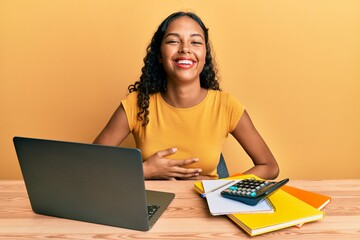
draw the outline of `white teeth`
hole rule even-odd
[[[190,65],[193,64],[193,61],[189,60],[178,60],[177,63],[182,64]]]

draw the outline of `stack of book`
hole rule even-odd
[[[253,236],[293,226],[300,228],[304,223],[319,220],[323,218],[324,214],[321,210],[331,201],[331,197],[313,192],[285,185],[260,204],[250,208],[242,205],[242,203],[229,199],[220,196],[220,192],[207,196],[207,200],[211,214],[216,215],[220,215],[225,214],[233,221],[250,235]],[[198,193],[202,194],[209,189],[209,186],[223,185],[225,180],[231,182],[232,180],[250,178],[261,179],[251,174],[249,175],[242,175],[219,180],[207,180],[199,181],[194,183],[194,188]]]

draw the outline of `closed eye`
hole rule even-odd
[[[169,44],[175,44],[180,42],[176,40],[169,40],[165,42]]]

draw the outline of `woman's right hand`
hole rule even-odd
[[[166,158],[169,155],[173,154],[178,150],[175,148],[171,148],[169,149],[163,150],[156,153],[150,157],[143,163],[145,179],[163,179],[174,180],[177,178],[184,179],[188,179],[196,177],[201,173],[202,169],[196,168],[185,168],[184,166],[198,161],[198,158],[193,158],[181,160],[177,160]]]

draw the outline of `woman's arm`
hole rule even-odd
[[[95,144],[100,144],[104,145],[117,146],[129,135],[131,131],[129,127],[128,122],[125,111],[122,105],[120,103],[120,105],[116,110],[105,127],[93,142]]]
[[[251,120],[250,117],[245,110],[237,125],[235,129],[231,133],[244,149],[249,156],[252,160],[255,166],[244,172],[244,174],[253,174],[261,178],[266,179],[274,179],[278,176],[279,172],[279,168],[277,163],[273,155],[265,142],[261,136],[256,129]]]

